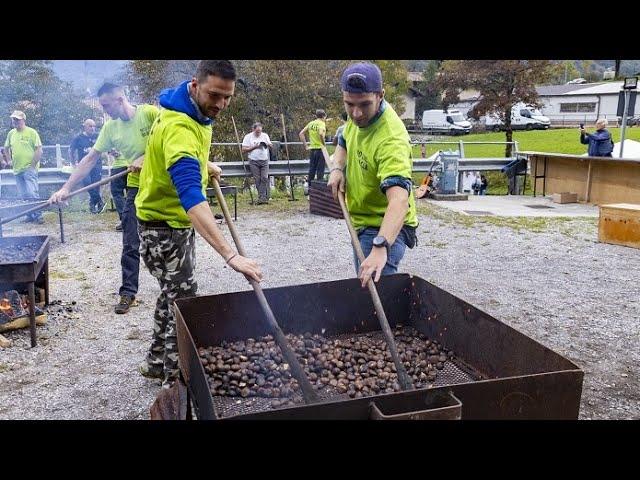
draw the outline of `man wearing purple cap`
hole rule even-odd
[[[343,100],[349,119],[338,141],[338,145],[330,160],[331,167],[328,184],[337,200],[338,190],[345,192],[346,202],[351,221],[358,234],[366,260],[360,265],[354,251],[356,268],[363,287],[374,274],[376,283],[382,275],[395,274],[407,247],[413,248],[417,241],[415,231],[418,224],[412,181],[412,159],[410,139],[403,123],[390,105],[385,101],[380,69],[372,63],[357,63],[348,67],[342,74],[341,81]]]

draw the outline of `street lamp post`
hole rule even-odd
[[[622,123],[621,139],[620,150],[619,158],[623,158],[623,153],[627,120],[627,114],[630,92],[632,90],[636,90],[638,82],[638,77],[627,77],[624,81],[623,87],[624,93],[624,105]]]

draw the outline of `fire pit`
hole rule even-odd
[[[45,297],[45,304],[49,304],[49,283],[48,268],[49,236],[25,236],[23,237],[8,237],[0,238],[0,291],[5,292],[26,287],[28,292],[28,300],[31,334],[31,346],[36,347],[36,311],[35,290],[36,286],[44,289]]]
[[[336,363],[324,372],[316,369],[317,355],[311,360],[302,353],[306,347],[316,349],[324,340],[339,345],[371,342],[377,345],[373,355],[380,356],[383,348],[382,337],[370,296],[355,279],[268,289],[264,291],[280,325],[289,338],[309,377],[312,372],[329,379],[330,384],[317,385],[322,403],[306,405],[299,400],[299,391],[281,398],[265,397],[236,388],[228,395],[228,386],[236,386],[215,375],[220,364],[223,372],[228,362],[217,358],[221,348],[235,348],[242,343],[254,350],[255,342],[268,334],[259,305],[252,292],[246,292],[178,299],[175,306],[181,374],[199,419],[356,419],[415,418],[512,419],[577,419],[584,373],[573,363],[462,300],[418,277],[399,274],[381,278],[378,289],[389,322],[397,335],[413,336],[404,340],[425,342],[423,346],[402,347],[405,364],[419,380],[414,391],[399,391],[393,382],[386,381],[383,388],[374,388],[371,380],[362,381],[369,389],[359,388],[352,382],[340,382],[342,365]],[[240,371],[247,369],[246,382],[259,377],[247,373],[254,367],[237,353],[240,363],[231,362],[228,372]],[[375,365],[368,359],[365,364],[379,374],[391,366],[385,361]],[[260,360],[260,368],[282,368]],[[428,351],[427,340],[437,347],[438,354]],[[281,396],[282,388],[290,388],[273,381]],[[417,368],[419,361],[426,361],[423,369]],[[276,345],[271,360],[280,352]],[[415,352],[414,356],[406,354],[409,347]],[[262,351],[273,347],[268,342]],[[428,366],[439,364],[435,371]],[[338,361],[343,363],[345,351]]]
[[[3,225],[21,217],[20,213],[29,209],[44,201],[36,199],[27,200],[13,199],[0,199],[0,239],[3,235]],[[57,208],[58,212],[61,241],[63,243],[65,242],[62,212],[62,208],[59,204],[57,207],[52,206],[47,208]]]

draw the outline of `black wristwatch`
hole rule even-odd
[[[383,247],[387,249],[387,254],[389,250],[389,244],[387,240],[384,236],[376,236],[373,240],[373,247],[381,248]]]

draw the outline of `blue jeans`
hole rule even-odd
[[[404,255],[407,247],[406,245],[403,231],[401,231],[395,241],[390,247],[387,258],[387,262],[382,272],[382,275],[390,275],[396,273],[400,262]],[[378,234],[379,228],[375,227],[367,227],[358,233],[361,247],[365,258],[370,254],[373,247],[373,240]],[[354,261],[357,276],[360,267],[360,263],[354,249]]]
[[[15,176],[17,189],[20,196],[25,200],[38,200],[39,198],[38,171],[34,168],[30,167],[26,170],[16,175]],[[42,211],[38,211],[27,215],[28,219],[35,220],[42,217]]]
[[[123,221],[122,216],[125,204],[125,192],[127,183],[127,179],[128,175],[126,175],[110,182],[110,187],[112,196],[116,210],[117,210],[120,221]],[[115,175],[127,169],[127,167],[119,167],[111,169],[111,175]]]
[[[127,192],[124,207],[122,214],[123,240],[123,244],[121,260],[122,274],[122,285],[119,290],[120,295],[136,296],[138,290],[138,286],[140,259],[139,249],[140,239],[138,232],[138,224],[135,205],[135,197],[139,188],[127,188]]]
[[[99,158],[95,165],[89,173],[85,178],[83,184],[87,186],[93,183],[95,183],[101,180],[102,172],[102,162]],[[102,200],[100,193],[100,187],[96,187],[88,191],[90,199],[90,207],[101,204]]]

